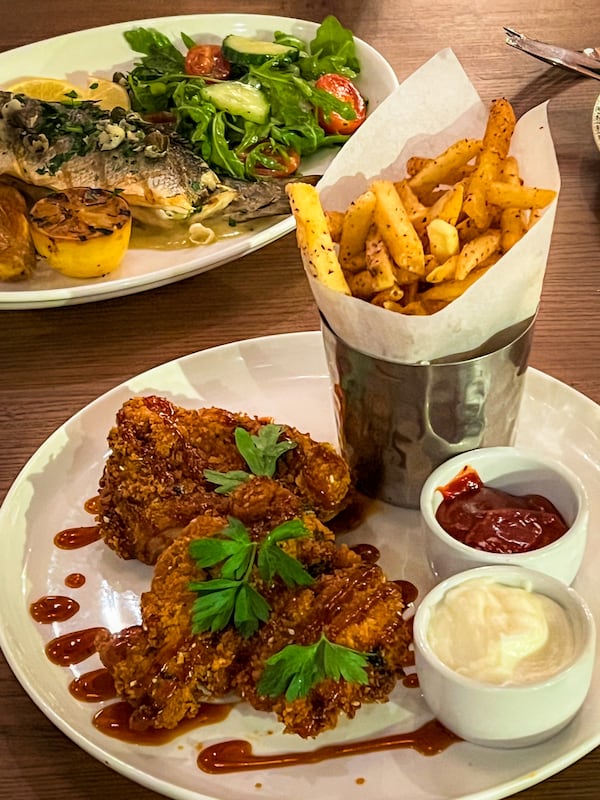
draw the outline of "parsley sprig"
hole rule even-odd
[[[251,581],[256,567],[263,582],[270,583],[277,575],[288,587],[310,585],[314,580],[297,559],[289,555],[279,546],[280,542],[305,536],[310,534],[300,519],[288,520],[277,526],[260,543],[252,541],[246,528],[241,521],[229,516],[228,523],[219,537],[202,538],[192,541],[189,547],[190,553],[200,568],[208,568],[220,564],[220,577],[205,581],[192,581],[188,587],[199,594],[192,607],[192,630],[195,634],[207,631],[216,632],[222,630],[232,622],[244,638],[248,638],[254,634],[260,625],[268,620],[271,606]]]
[[[266,660],[264,670],[257,687],[260,694],[274,697],[285,696],[286,701],[290,702],[306,696],[312,687],[321,681],[328,678],[338,681],[342,678],[347,681],[364,685],[368,683],[368,676],[365,669],[369,659],[369,655],[332,642],[322,633],[320,639],[312,645],[304,645],[290,644]]]
[[[238,450],[246,462],[252,474],[256,476],[272,477],[275,472],[277,460],[282,454],[296,447],[296,442],[288,440],[278,441],[281,434],[282,426],[270,423],[261,428],[257,435],[251,435],[248,431],[241,427],[236,428],[234,436]],[[216,493],[226,494],[250,478],[251,474],[242,470],[234,470],[224,473],[208,469],[204,471],[204,476],[209,482],[217,484]]]

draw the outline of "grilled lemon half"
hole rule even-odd
[[[111,192],[99,188],[78,187],[49,195],[37,201],[30,212],[32,238],[37,252],[44,257],[50,266],[69,277],[86,279],[103,276],[115,270],[121,262],[128,248],[132,222],[130,209],[123,198]]]

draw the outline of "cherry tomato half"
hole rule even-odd
[[[247,163],[247,173],[254,177],[279,178],[289,177],[296,172],[300,164],[300,155],[294,149],[281,146],[273,147],[269,142],[260,142],[248,151],[240,155],[241,160]]]
[[[229,63],[223,56],[220,45],[202,44],[198,44],[188,50],[185,60],[185,70],[186,74],[221,80],[228,78],[231,68]]]
[[[353,133],[364,121],[366,117],[366,105],[364,99],[351,81],[347,77],[332,73],[328,73],[319,77],[316,82],[316,87],[326,91],[338,99],[351,105],[356,115],[354,119],[346,120],[336,112],[332,112],[326,116],[320,109],[319,113],[319,124],[327,134],[343,134],[347,135]]]

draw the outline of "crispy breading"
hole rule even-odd
[[[123,558],[135,558],[153,565],[158,556],[193,518],[201,514],[220,516],[232,513],[230,496],[216,493],[215,486],[204,478],[204,469],[222,472],[248,469],[235,444],[235,428],[242,427],[254,435],[271,420],[210,408],[191,410],[180,407],[161,397],[150,396],[132,398],[118,411],[115,425],[109,433],[110,452],[100,481],[98,523],[103,540]],[[297,496],[303,508],[314,511],[321,519],[328,520],[340,511],[349,500],[350,476],[346,463],[329,444],[316,442],[290,426],[282,426],[282,438],[293,440],[297,446],[278,459],[275,478]]]
[[[358,553],[335,543],[333,533],[311,512],[302,512],[297,497],[275,480],[254,477],[234,490],[232,504],[253,539],[259,541],[277,524],[300,516],[311,535],[285,542],[283,546],[303,564],[315,580],[312,586],[289,588],[277,578],[267,587],[255,576],[257,585],[271,606],[270,620],[246,640],[231,626],[218,633],[192,634],[191,610],[196,594],[188,589],[190,581],[208,579],[218,573],[198,568],[189,554],[189,542],[194,539],[217,534],[228,522],[224,517],[202,515],[194,519],[184,531],[158,558],[150,590],[141,596],[142,625],[111,636],[102,636],[98,642],[99,655],[114,679],[119,694],[135,708],[130,723],[137,728],[171,728],[186,717],[194,717],[203,701],[235,693],[258,709],[275,712],[287,731],[309,738],[335,726],[340,713],[352,718],[363,703],[385,701],[410,659],[408,649],[411,639],[410,626],[403,617],[404,605],[400,588],[386,579],[380,567],[362,559]],[[283,698],[261,697],[256,689],[267,659],[289,643],[313,644],[323,631],[331,641],[369,653],[368,685],[325,680],[312,689],[307,697],[289,703]],[[257,509],[269,509],[266,517],[257,514]]]
[[[273,608],[270,619],[253,638],[253,648],[248,662],[237,674],[236,687],[241,696],[259,710],[273,711],[284,725],[285,731],[297,734],[304,738],[312,737],[335,726],[341,713],[352,719],[363,703],[385,702],[411,659],[408,649],[412,640],[409,626],[403,618],[405,607],[401,591],[397,584],[387,580],[379,565],[364,562],[361,556],[346,547],[329,542],[304,542],[299,558],[316,578],[314,585],[293,591],[293,599],[280,593],[266,594]],[[322,681],[303,698],[288,703],[283,697],[271,698],[258,695],[257,687],[266,659],[289,644],[311,644],[318,640],[323,632],[330,641],[369,654],[368,685],[328,680]]]

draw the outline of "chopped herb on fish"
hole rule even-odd
[[[254,208],[257,216],[290,213],[284,183],[271,182],[268,188],[260,182],[249,183],[245,181],[230,185],[210,168],[203,157],[176,133],[165,133],[136,114],[121,108],[105,111],[92,101],[71,99],[63,103],[42,101],[0,90],[0,173],[34,186],[59,191],[75,186],[99,188],[121,194],[131,207],[133,215],[147,222],[162,219],[188,219],[198,211],[205,217],[231,209],[227,215],[232,220]]]

